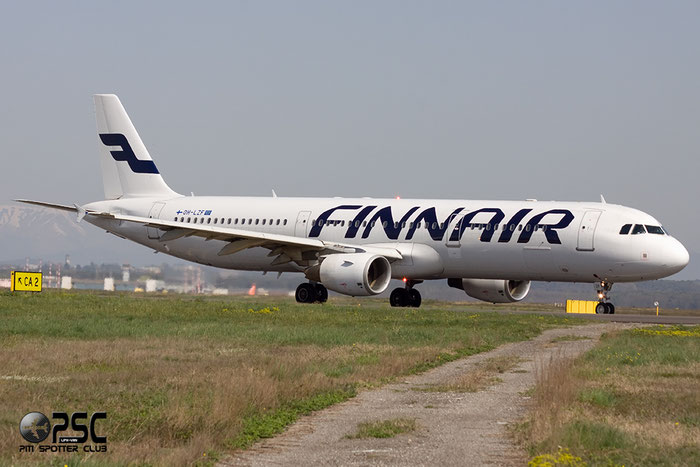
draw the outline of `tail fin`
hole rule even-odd
[[[135,197],[173,197],[179,195],[168,187],[161,176],[119,99],[115,94],[98,94],[94,96],[100,148],[101,164],[105,195],[106,199],[111,199]]]

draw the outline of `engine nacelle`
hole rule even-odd
[[[463,290],[471,297],[480,300],[493,303],[507,303],[520,301],[526,297],[530,289],[531,281],[503,280],[477,279],[470,279],[452,278],[447,280],[449,286]]]
[[[385,291],[391,279],[391,265],[385,257],[369,253],[349,253],[347,254],[333,254],[328,256],[321,262],[319,270],[319,279],[322,284],[329,289],[344,294],[354,296],[366,296],[379,294]]]

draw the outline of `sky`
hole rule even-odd
[[[653,215],[694,254],[700,251],[698,203],[700,192],[700,2],[599,1],[595,2],[426,1],[370,1],[82,2],[3,2],[0,8],[0,76],[2,103],[0,114],[0,204],[21,197],[67,203],[94,201],[103,198],[92,97],[94,93],[118,93],[168,185],[182,193],[221,195],[268,195],[273,187],[280,196],[352,196],[481,199],[597,200],[602,193],[608,202],[635,207]]]

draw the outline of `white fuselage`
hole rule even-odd
[[[179,222],[186,225],[205,225],[360,245],[395,248],[404,258],[392,263],[391,269],[393,278],[423,279],[464,278],[584,282],[608,281],[619,282],[659,279],[680,271],[688,263],[688,253],[679,241],[664,233],[621,234],[620,230],[625,224],[661,227],[660,223],[648,214],[628,207],[603,203],[569,202],[387,199],[359,198],[193,197],[137,198],[101,201],[85,205],[86,209]],[[197,237],[184,237],[169,241],[158,240],[163,231],[136,224],[97,217],[85,217],[88,221],[104,229],[156,250],[187,260],[222,268],[259,271],[302,271],[298,264],[291,262],[275,266],[269,249],[256,247],[228,255],[218,256],[227,241]]]

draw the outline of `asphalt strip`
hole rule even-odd
[[[494,350],[451,362],[431,370],[376,389],[361,392],[353,399],[302,418],[277,437],[261,441],[250,449],[224,459],[218,464],[223,466],[316,465],[330,466],[379,465],[404,466],[433,465],[523,465],[527,463],[526,453],[507,435],[508,425],[518,421],[527,413],[529,398],[525,393],[535,385],[535,369],[544,367],[552,360],[574,357],[592,348],[604,332],[639,326],[631,323],[603,323],[591,325],[552,329],[529,341],[506,344]],[[426,391],[427,388],[450,384],[466,373],[473,372],[484,360],[510,356],[518,357],[521,362],[506,372],[497,374],[501,381],[479,392]],[[356,432],[359,423],[396,418],[416,418],[417,430],[386,439],[350,439],[345,437]],[[587,339],[552,341],[561,336],[576,336]]]

